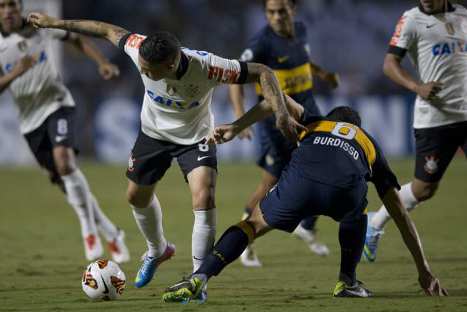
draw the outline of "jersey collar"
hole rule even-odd
[[[176,78],[179,80],[184,76],[188,69],[189,61],[187,56],[181,50],[181,56],[179,65],[176,72]]]
[[[427,15],[433,15],[441,13],[451,12],[453,12],[455,11],[455,7],[448,1],[448,7],[446,12],[444,10],[440,12],[427,13],[423,8],[423,6],[419,3],[418,7],[421,12]]]

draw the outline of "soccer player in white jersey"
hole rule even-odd
[[[54,30],[37,30],[27,23],[21,14],[22,6],[21,0],[0,0],[0,61],[1,65],[0,82],[0,92],[9,89],[19,109],[20,128],[40,166],[47,170],[52,183],[57,184],[66,195],[69,203],[74,209],[79,219],[87,259],[92,260],[102,257],[103,249],[97,230],[99,230],[108,242],[110,251],[114,260],[119,263],[129,261],[129,254],[124,242],[124,233],[115,226],[101,210],[87,183],[86,179],[75,162],[75,138],[73,133],[75,104],[70,93],[61,80],[53,62],[48,46],[51,40],[60,39],[70,43],[98,64],[100,73],[106,80],[118,75],[118,68],[109,62],[85,39],[64,31]]]
[[[192,196],[192,206],[195,217],[192,238],[192,254],[194,272],[198,269],[203,259],[211,250],[215,237],[216,220],[214,195],[217,171],[216,147],[205,144],[205,139],[213,128],[213,118],[210,109],[214,87],[222,83],[230,84],[234,83],[259,82],[263,89],[264,97],[272,102],[276,112],[277,126],[288,138],[295,138],[297,123],[290,116],[285,105],[282,93],[273,72],[264,65],[225,59],[204,51],[195,51],[181,47],[177,38],[168,32],[157,32],[150,36],[132,33],[120,27],[96,21],[74,20],[60,20],[37,13],[32,13],[28,18],[35,26],[61,29],[105,38],[128,54],[139,70],[145,87],[145,93],[141,116],[141,130],[132,151],[127,172],[129,183],[127,194],[137,223],[147,242],[148,250],[136,278],[135,287],[143,287],[151,280],[158,266],[174,254],[175,248],[163,235],[161,206],[154,192],[156,185],[170,166],[172,158],[176,158],[188,183]],[[204,292],[200,299],[206,298]]]
[[[390,42],[389,50],[384,62],[384,72],[392,80],[417,94],[414,116],[414,128],[416,148],[415,178],[401,188],[400,197],[407,210],[412,211],[420,202],[430,199],[435,193],[445,171],[459,147],[467,154],[467,9],[460,5],[454,5],[445,0],[420,0],[418,7],[405,12],[397,25],[396,30]],[[370,214],[364,256],[370,261],[375,261],[378,241],[383,232],[383,227],[390,218],[384,206],[378,212]],[[401,65],[401,61],[407,52],[418,72],[418,78],[412,77]]]

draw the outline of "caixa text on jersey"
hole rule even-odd
[[[42,63],[46,61],[48,59],[47,55],[45,51],[41,51],[39,54],[38,61],[38,63]],[[14,63],[10,63],[6,64],[5,65],[4,69],[6,73],[7,73],[11,72],[18,61]]]
[[[147,95],[156,103],[165,106],[184,110],[188,110],[198,106],[201,104],[198,101],[190,103],[182,101],[175,101],[171,99],[165,98],[159,95],[157,95],[153,92],[149,90],[147,90]]]
[[[467,43],[464,41],[459,41],[455,41],[438,43],[439,44],[434,45],[432,51],[434,56],[443,55],[447,54],[445,55],[453,54],[457,52],[467,52]]]

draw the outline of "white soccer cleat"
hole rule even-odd
[[[330,251],[328,247],[323,243],[317,242],[315,242],[311,244],[310,243],[309,247],[312,252],[319,256],[328,256],[330,253]]]
[[[312,252],[319,256],[328,256],[330,252],[328,247],[323,243],[320,242],[316,240],[316,235],[315,235],[313,230],[308,230],[304,228],[300,225],[299,224],[295,230],[294,230],[293,234],[305,242],[308,246]]]
[[[83,240],[85,251],[85,256],[88,261],[93,261],[103,257],[103,248],[99,236],[95,234],[90,234],[83,239]]]
[[[117,235],[112,241],[108,242],[108,248],[114,261],[119,264],[123,263],[131,261],[130,260],[130,254],[124,240],[125,236],[125,234],[123,230],[119,230]]]
[[[252,245],[248,245],[247,247],[241,255],[240,258],[241,263],[246,267],[262,267],[262,264],[256,254],[256,253],[253,248]]]

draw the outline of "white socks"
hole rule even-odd
[[[91,204],[93,209],[95,222],[99,231],[100,231],[107,241],[110,242],[114,240],[118,235],[118,229],[108,218],[103,212],[100,207],[96,199],[93,194],[90,194],[91,200]]]
[[[399,194],[401,201],[403,205],[409,212],[415,208],[418,203],[418,201],[414,195],[411,188],[411,183],[407,183],[401,187]],[[390,220],[389,214],[384,206],[383,206],[375,213],[370,222],[371,226],[378,230],[382,230],[387,222]]]
[[[89,186],[84,176],[80,170],[77,169],[70,174],[61,177],[64,183],[68,201],[75,211],[80,221],[82,236],[86,237],[91,234],[97,235],[96,225],[94,219],[94,214],[91,202],[90,191]]]
[[[193,268],[193,272],[197,271],[201,265],[204,258],[212,249],[215,241],[216,227],[216,209],[212,209],[208,210],[195,210],[194,213],[195,220],[194,221],[192,236],[192,250]]]
[[[145,238],[147,243],[148,249],[147,255],[153,257],[158,257],[162,255],[167,247],[167,242],[164,236],[162,224],[162,213],[160,204],[155,194],[152,201],[148,207],[144,208],[140,208],[132,206],[133,210],[133,214],[139,229]]]

